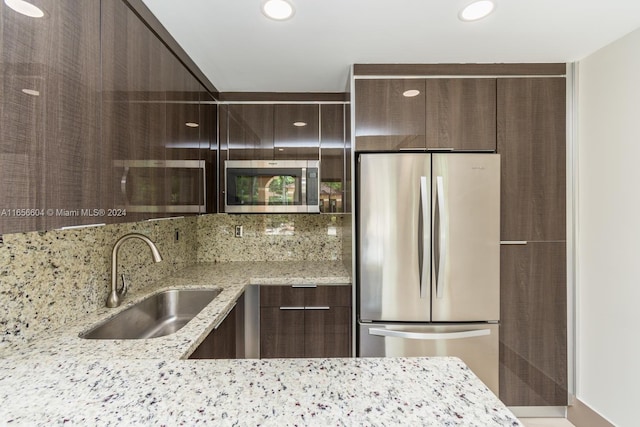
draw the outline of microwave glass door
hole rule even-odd
[[[303,192],[305,176],[302,169],[277,168],[269,169],[234,168],[227,170],[228,187],[227,200],[227,205],[270,206],[302,205],[304,201]]]

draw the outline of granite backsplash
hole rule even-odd
[[[104,306],[110,285],[110,263],[112,247],[118,238],[127,233],[138,232],[147,235],[157,246],[163,258],[162,263],[153,263],[149,249],[143,242],[136,240],[127,241],[120,250],[119,272],[125,274],[131,287],[146,286],[162,277],[196,262],[269,261],[334,261],[343,259],[343,251],[350,251],[350,215],[236,215],[212,214],[200,216],[72,229],[10,234],[4,234],[0,249],[0,347],[28,340],[40,333],[60,327]],[[243,237],[235,237],[235,225],[242,225]]]

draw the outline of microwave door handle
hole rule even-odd
[[[125,166],[124,169],[122,177],[121,175],[120,186],[121,194],[122,194],[125,204],[125,206],[129,206],[129,202],[127,190],[127,186],[129,170],[129,166]]]
[[[476,337],[491,335],[491,329],[485,329],[473,330],[454,332],[430,333],[409,332],[375,328],[369,329],[369,334],[377,336],[421,340],[441,340],[462,339]]]

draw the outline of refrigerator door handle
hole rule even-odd
[[[430,200],[428,181],[426,176],[420,176],[420,202],[421,213],[419,219],[419,236],[418,240],[419,268],[420,298],[428,298],[429,296],[427,292],[427,284],[429,276],[429,268],[425,269],[425,260],[430,260],[430,244],[429,227],[430,221],[426,221],[426,227],[424,216],[430,212],[429,204]]]
[[[485,329],[454,332],[434,333],[424,333],[400,331],[385,329],[371,328],[369,330],[369,334],[378,336],[420,340],[441,340],[462,339],[476,337],[491,335],[491,329]]]
[[[436,291],[436,299],[443,299],[444,275],[446,264],[447,240],[447,232],[448,228],[444,187],[444,178],[441,176],[436,176],[436,194],[438,214],[437,239],[434,239],[437,245],[438,255],[436,268],[437,272],[435,285]]]

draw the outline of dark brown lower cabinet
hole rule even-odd
[[[307,287],[277,286],[260,286],[260,358],[287,358],[304,357],[311,358],[334,357],[349,357],[351,353],[351,286],[329,286]]]
[[[566,242],[529,242],[524,245],[502,245],[501,250],[501,321],[500,344],[500,398],[507,406],[567,406],[567,325]]]
[[[260,354],[261,358],[288,358],[305,357],[305,312],[303,308],[299,309],[282,309],[278,307],[265,307],[260,309]]]
[[[351,336],[350,332],[351,328],[351,307],[332,307],[328,309],[305,310],[304,329],[304,343],[305,357],[346,357],[350,356],[351,343]]]
[[[238,357],[236,350],[237,346],[236,338],[237,332],[237,309],[235,306],[232,310],[217,328],[212,331],[192,354],[189,358],[192,359],[234,359]]]

